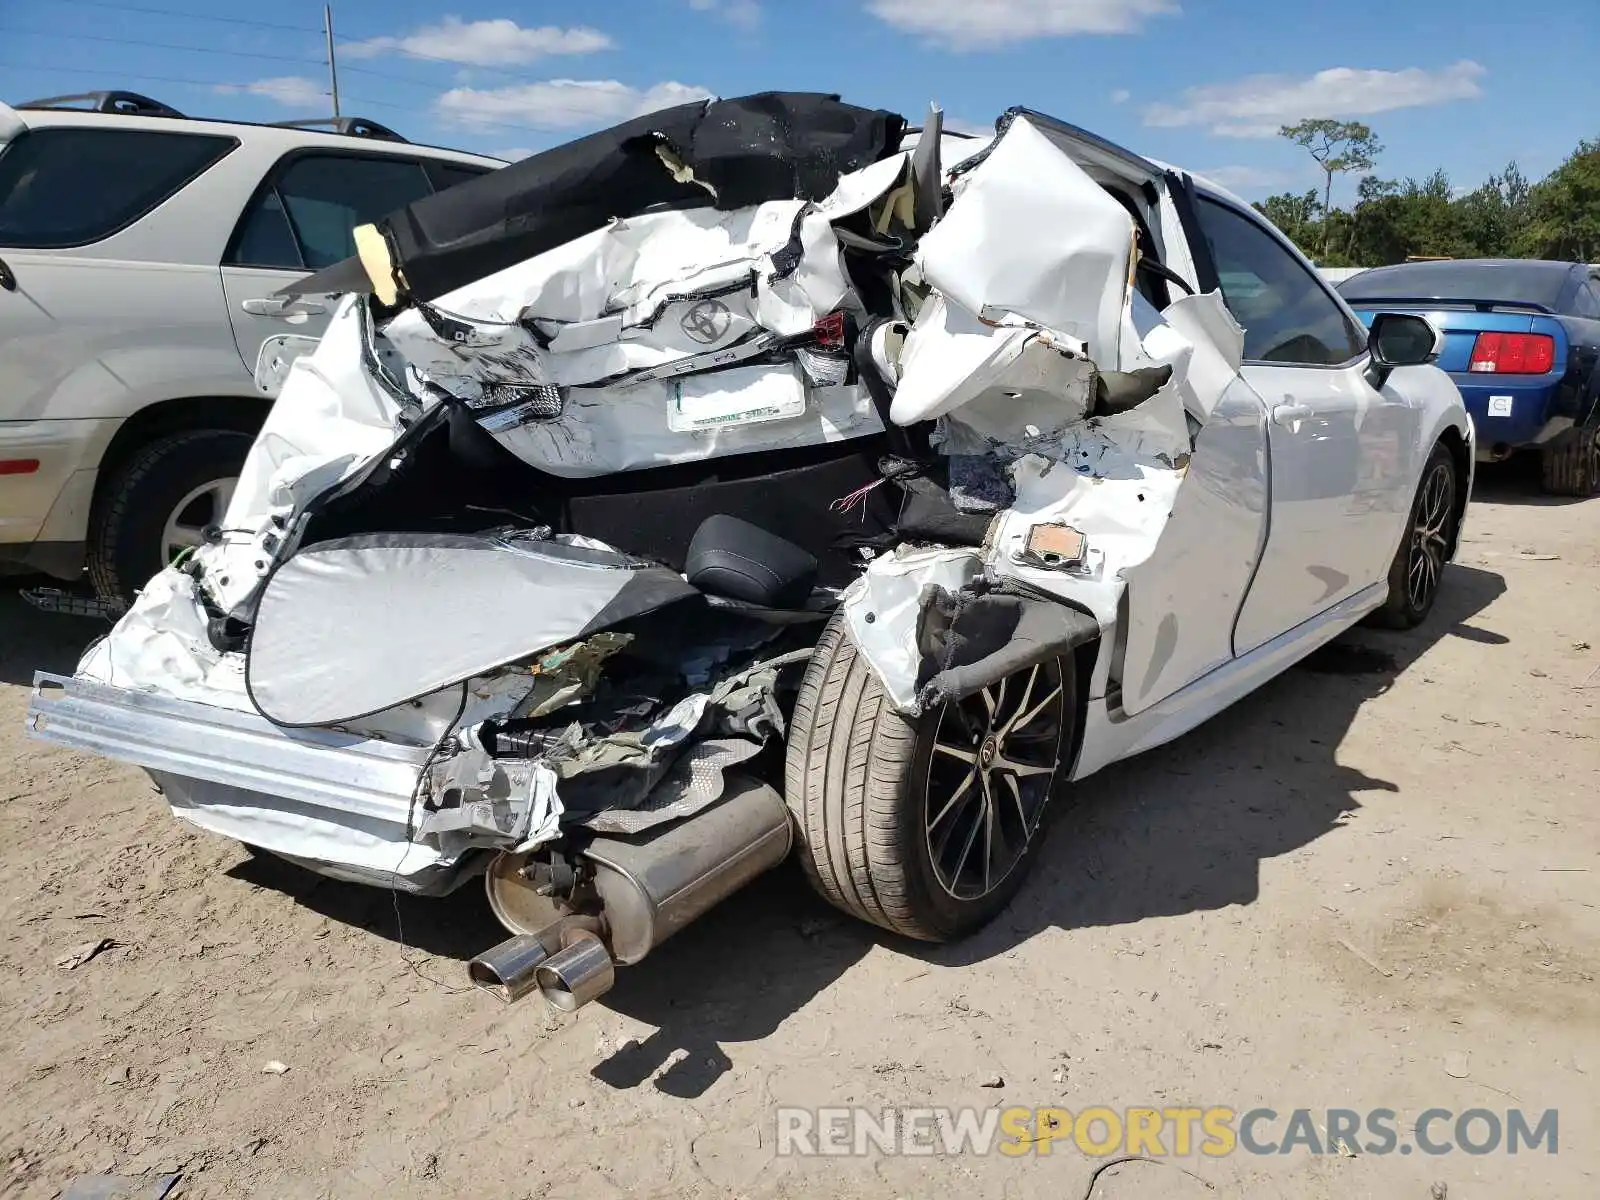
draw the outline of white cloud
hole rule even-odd
[[[1401,109],[1478,97],[1485,69],[1476,62],[1465,60],[1437,70],[1415,67],[1392,71],[1335,67],[1307,77],[1255,75],[1232,82],[1186,89],[1179,103],[1151,105],[1143,115],[1146,126],[1169,127],[1207,126],[1212,134],[1231,137],[1274,137],[1281,126],[1312,117],[1359,117]]]
[[[1113,105],[1120,105],[1125,103],[1131,99],[1132,93],[1126,89],[1117,89],[1110,94],[1109,99]]]
[[[1279,170],[1240,165],[1218,167],[1194,172],[1229,190],[1240,190],[1272,187],[1289,183],[1298,178],[1292,173]]]
[[[949,50],[985,49],[1037,38],[1089,34],[1122,34],[1138,32],[1149,18],[1179,12],[1178,0],[867,0],[868,11],[895,28],[923,36]]]
[[[762,11],[759,0],[689,0],[689,7],[696,11],[712,13],[730,24],[745,30],[752,30],[760,24],[762,17]]]
[[[329,108],[325,87],[319,82],[310,78],[295,76],[284,76],[263,79],[244,85],[217,85],[214,90],[226,94],[242,94],[259,96],[289,107],[308,108]]]
[[[707,89],[667,81],[639,90],[614,80],[584,81],[560,79],[491,89],[460,87],[444,93],[436,102],[436,110],[444,117],[465,126],[505,123],[543,129],[601,128],[652,111],[712,96]]]
[[[526,28],[507,18],[466,22],[456,16],[447,16],[437,24],[419,28],[408,34],[373,38],[340,46],[340,52],[354,58],[367,58],[392,53],[488,67],[524,64],[549,56],[581,55],[612,48],[613,42],[607,34],[589,27],[566,28],[547,26]]]
[[[491,156],[510,162],[518,162],[537,153],[533,148],[520,146],[516,147],[503,148],[492,151]]]

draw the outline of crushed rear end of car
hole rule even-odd
[[[992,141],[941,134],[938,110],[910,137],[901,117],[807,94],[768,94],[659,112],[465,184],[358,232],[362,255],[298,286],[348,293],[320,344],[264,350],[261,371],[282,376],[282,392],[246,463],[224,524],[203,547],[157,576],[70,678],[39,675],[28,719],[36,736],[145,767],[180,818],[337,878],[434,895],[481,876],[510,940],[472,962],[472,979],[509,1002],[538,989],[558,1009],[582,1006],[677,930],[789,854],[795,835],[783,792],[783,757],[800,677],[827,622],[841,622],[900,713],[965,699],[1026,663],[1115,640],[1125,590],[1151,556],[1185,483],[1195,437],[1238,374],[1241,333],[1214,293],[1154,304],[1136,283],[1147,236],[1078,132],[1022,109],[1005,114]],[[1177,178],[1149,167],[1149,204]],[[1116,686],[1102,653],[1091,686]]]

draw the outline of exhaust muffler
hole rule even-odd
[[[585,882],[567,903],[534,886],[520,869],[503,869],[506,859],[489,870],[487,884],[494,912],[515,936],[472,960],[468,968],[472,981],[510,1004],[537,988],[552,1007],[570,1013],[603,994],[614,984],[616,964],[635,965],[663,941],[787,856],[792,842],[791,817],[781,796],[769,784],[728,772],[722,797],[714,805],[688,818],[629,837],[597,836],[575,856]]]

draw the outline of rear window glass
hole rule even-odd
[[[1567,285],[1570,272],[1565,264],[1519,261],[1498,262],[1447,262],[1406,264],[1368,270],[1339,284],[1337,289],[1351,302],[1392,299],[1435,299],[1453,301],[1480,300],[1530,303],[1556,308]]]
[[[0,153],[0,247],[47,248],[79,246],[103,239],[144,216],[236,146],[233,138],[183,133],[72,127],[28,131]]]

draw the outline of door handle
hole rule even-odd
[[[1272,419],[1278,424],[1287,426],[1299,421],[1312,417],[1315,413],[1311,405],[1298,403],[1289,403],[1275,406],[1271,411]]]
[[[324,305],[303,300],[295,297],[275,296],[263,298],[253,298],[242,301],[240,307],[246,313],[259,316],[284,316],[300,314],[309,315],[321,315],[327,311]]]

